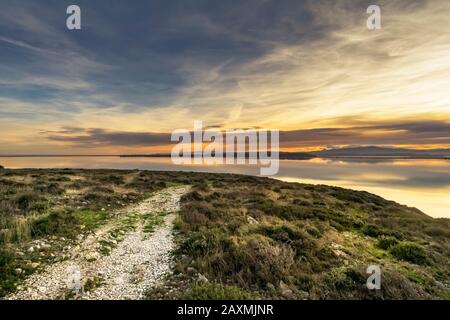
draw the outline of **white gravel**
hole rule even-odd
[[[145,291],[161,281],[171,268],[171,252],[174,248],[172,229],[175,216],[174,212],[178,210],[180,197],[187,192],[188,187],[171,187],[156,193],[150,198],[128,209],[93,234],[81,240],[79,245],[74,247],[68,260],[56,263],[49,266],[42,272],[34,274],[27,278],[19,291],[6,297],[6,299],[64,299],[71,292],[70,283],[78,273],[82,284],[88,279],[101,279],[101,284],[88,292],[80,292],[74,297],[80,299],[93,299],[97,300],[106,299],[114,300],[127,299],[141,299]],[[165,212],[170,212],[164,218],[164,224],[158,226],[152,234],[143,232],[142,221],[138,219],[137,226],[134,230],[126,233],[109,255],[102,255],[98,252],[99,240],[110,240],[109,231],[116,227],[118,219],[128,212],[142,214]]]

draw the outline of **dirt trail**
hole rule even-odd
[[[61,299],[72,297],[83,299],[141,299],[145,291],[161,281],[164,275],[170,271],[171,263],[171,252],[174,248],[172,229],[176,211],[179,210],[179,201],[181,196],[188,191],[188,187],[172,187],[158,192],[148,199],[118,215],[94,233],[83,239],[80,244],[74,247],[68,260],[56,263],[49,266],[42,272],[34,274],[27,278],[20,291],[6,297],[6,299]],[[148,219],[159,219],[159,223],[154,223],[151,227],[154,232],[148,232]],[[84,292],[74,293],[80,285],[85,288]]]

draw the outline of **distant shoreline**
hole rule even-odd
[[[299,155],[287,153],[280,153],[279,160],[308,160],[316,158],[329,159],[396,159],[409,160],[407,159],[416,160],[450,160],[450,157],[446,156],[439,156],[401,155],[397,156],[391,155],[357,155],[353,156],[349,155],[336,156],[326,155],[317,155],[303,154]],[[65,157],[69,158],[74,157],[100,157],[123,158],[169,158],[172,156],[169,154],[154,154],[142,155],[136,154],[138,155],[0,155],[0,158],[52,158]]]
[[[121,157],[121,155],[0,155],[0,158],[24,158],[43,157]]]

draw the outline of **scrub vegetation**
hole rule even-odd
[[[306,299],[450,299],[450,219],[434,219],[413,208],[406,207],[366,192],[360,192],[335,187],[288,183],[268,179],[242,176],[238,177],[219,177],[197,184],[183,199],[182,211],[177,222],[177,228],[181,234],[177,256],[176,271],[181,274],[198,273],[200,280],[235,288],[265,298]],[[368,276],[365,271],[369,265],[379,265],[382,272],[381,290],[368,290],[366,284]],[[214,297],[218,285],[198,288],[198,281],[194,276],[192,281],[183,284],[191,292]],[[227,291],[221,290],[216,298],[223,298]],[[228,298],[236,298],[233,292]]]
[[[45,170],[31,169],[15,170],[1,169],[0,174],[0,297],[15,290],[27,276],[42,269],[47,265],[65,258],[61,251],[75,244],[79,234],[91,234],[123,208],[148,198],[153,192],[175,185],[191,185],[191,191],[181,198],[181,211],[176,214],[175,229],[177,248],[174,254],[174,271],[163,285],[147,292],[148,298],[185,299],[255,299],[264,298],[289,299],[450,299],[450,219],[434,219],[413,208],[409,208],[368,193],[333,187],[281,182],[273,179],[227,174],[140,171],[136,170],[89,170],[59,169]],[[382,290],[368,290],[366,286],[366,267],[378,264],[382,271]],[[163,220],[164,214],[143,216],[145,232],[150,234]],[[132,214],[112,231],[118,239],[135,225]],[[101,281],[94,278],[87,287],[96,287]],[[111,244],[105,244],[105,255],[115,247]]]

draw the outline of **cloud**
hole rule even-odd
[[[336,128],[321,128],[306,130],[281,131],[280,136],[281,145],[285,147],[298,148],[304,147],[360,145],[397,145],[426,146],[430,147],[441,145],[441,146],[450,145],[450,123],[437,121],[425,121],[423,122],[376,124],[358,127]]]
[[[82,131],[78,128],[74,129],[70,128],[59,132],[44,132],[46,135],[48,140],[59,142],[64,142],[72,144],[76,146],[87,147],[85,148],[112,146],[152,146],[165,145],[170,143],[170,135],[163,133],[141,132],[111,132],[101,129],[87,129]]]
[[[302,148],[336,146],[359,145],[419,145],[423,146],[450,145],[450,123],[434,121],[430,122],[398,123],[346,128],[321,128],[305,130],[280,131],[280,142],[281,148]],[[50,141],[67,143],[79,147],[106,147],[110,146],[117,147],[127,146],[131,147],[166,146],[172,143],[170,139],[171,133],[109,131],[97,128],[85,129],[68,127],[58,131],[46,131],[40,132]]]
[[[252,127],[281,129],[290,137],[305,134],[304,140],[297,139],[300,146],[327,143],[339,138],[342,143],[359,143],[370,138],[373,142],[410,144],[423,143],[447,144],[446,125],[429,130],[443,130],[428,137],[411,127],[382,128],[392,122],[434,126],[436,120],[450,121],[450,59],[450,3],[446,0],[411,0],[378,1],[382,8],[382,30],[368,31],[365,23],[367,1],[357,0],[314,1],[276,0],[223,1],[214,4],[209,1],[138,1],[134,3],[80,0],[83,29],[79,32],[69,32],[64,25],[66,1],[43,0],[38,2],[29,0],[19,1],[5,0],[0,15],[0,109],[2,129],[3,140],[24,139],[23,145],[41,130],[54,131],[61,127],[99,128],[100,133],[86,132],[86,136],[99,137],[103,134],[134,132],[169,132],[199,119],[211,124],[220,123],[222,127]]]

